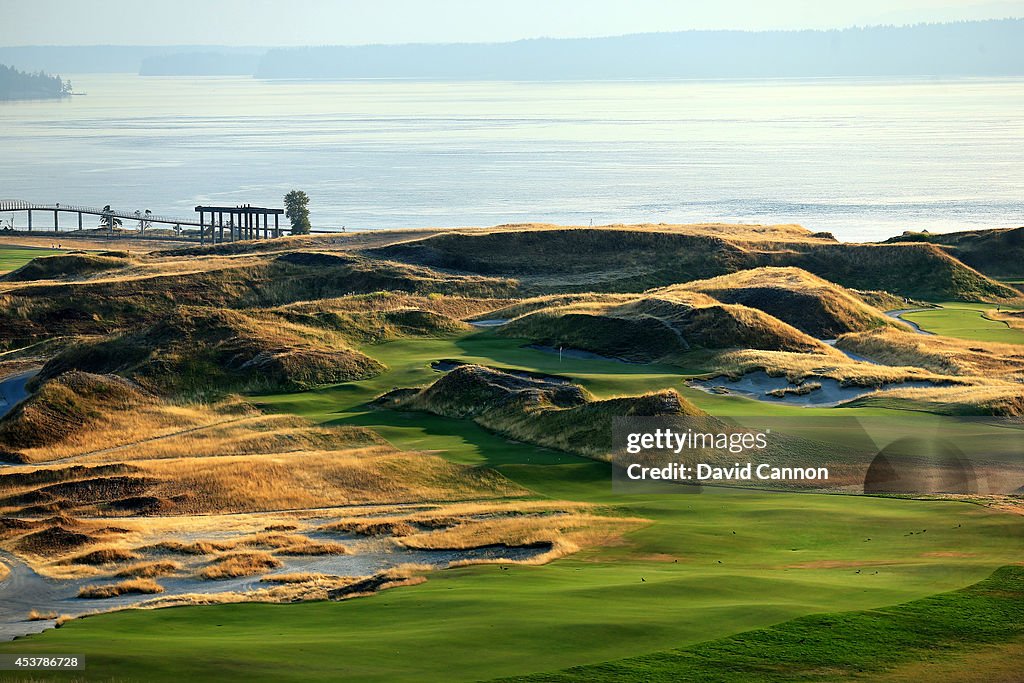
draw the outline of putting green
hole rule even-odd
[[[917,324],[924,330],[936,334],[963,339],[1016,344],[1024,344],[1024,330],[1012,328],[1005,322],[986,317],[986,312],[994,309],[996,305],[984,303],[972,303],[950,302],[941,304],[942,308],[905,314],[901,317]]]
[[[20,267],[35,258],[57,254],[66,252],[54,249],[22,248],[0,247],[0,274],[12,271]]]
[[[401,341],[365,349],[390,368],[381,377],[306,393],[255,398],[267,408],[301,414],[320,422],[369,425],[400,447],[435,450],[458,462],[489,465],[541,496],[594,503],[614,514],[643,517],[651,522],[609,547],[590,549],[541,567],[468,567],[432,573],[427,583],[341,603],[211,606],[123,612],[73,621],[58,630],[0,646],[1,653],[86,652],[91,678],[158,680],[247,678],[257,680],[475,680],[557,670],[685,647],[811,614],[879,608],[966,586],[1019,559],[1024,548],[1024,520],[965,503],[715,489],[698,494],[627,496],[612,494],[607,465],[502,439],[471,422],[367,408],[366,401],[393,387],[424,384],[440,376],[428,367],[431,360],[450,358],[567,375],[601,396],[641,392],[665,386],[680,388],[685,376],[678,368],[570,359],[521,348],[513,341],[475,335],[458,339]],[[799,409],[683,390],[689,397],[719,414],[828,414],[831,409]],[[912,430],[919,414],[862,410],[858,414],[889,415]]]

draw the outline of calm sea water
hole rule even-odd
[[[797,223],[850,240],[874,240],[915,228],[935,231],[1024,225],[1024,80],[963,80],[704,82],[440,83],[389,81],[333,82],[263,82],[247,78],[146,78],[124,75],[72,77],[76,89],[89,94],[58,102],[0,103],[0,198],[146,209],[158,214],[189,215],[197,203],[278,205],[285,191],[297,187],[309,193],[314,227],[360,229],[429,226],[467,226],[529,221],[566,223],[737,221],[759,223]]]

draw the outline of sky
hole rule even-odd
[[[0,0],[0,45],[244,45],[263,46],[424,42],[489,42],[541,37],[582,37],[693,29],[746,29],[840,28],[857,25],[894,24],[1024,16],[1024,0],[701,0],[415,0],[170,0],[157,3],[137,0]]]

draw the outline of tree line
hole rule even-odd
[[[40,71],[34,73],[24,72],[10,66],[0,65],[0,99],[30,99],[57,98],[71,95],[72,86],[70,80],[65,81],[59,76],[52,76]]]

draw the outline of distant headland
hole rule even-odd
[[[588,38],[543,38],[496,43],[398,44],[269,48],[256,46],[36,46],[0,47],[0,62],[21,64],[23,68],[80,73],[137,73],[144,76],[252,76],[264,79],[325,79],[552,80],[812,78],[824,77],[1010,77],[1024,75],[1024,19],[1007,19],[893,26],[874,26],[829,30],[782,30],[770,31],[696,30]]]
[[[72,94],[71,82],[63,80],[60,76],[52,76],[41,71],[35,73],[23,72],[13,67],[0,64],[0,100],[46,99],[67,97]]]

